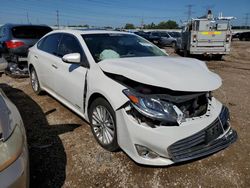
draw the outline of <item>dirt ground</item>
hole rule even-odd
[[[206,60],[208,65],[211,70],[219,74],[223,80],[223,86],[213,94],[221,101],[230,108],[232,127],[237,130],[239,137],[237,141],[227,149],[206,158],[183,164],[168,167],[158,168],[143,166],[136,164],[121,151],[113,153],[107,152],[99,146],[92,135],[89,125],[82,119],[49,95],[36,96],[33,92],[29,83],[29,79],[14,79],[6,76],[0,77],[0,87],[5,91],[7,95],[17,106],[22,116],[27,132],[30,156],[30,171],[31,187],[140,187],[250,187],[250,86],[250,42],[244,42],[234,41],[232,51],[230,55],[224,57],[223,61]],[[165,48],[170,55],[176,55],[171,48]]]

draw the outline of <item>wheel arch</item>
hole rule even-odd
[[[106,98],[108,97],[106,97],[102,94],[98,92],[95,92],[91,94],[87,102],[87,109],[86,107],[87,111],[87,117],[89,115],[89,111],[90,107],[94,100],[96,100],[98,98],[102,98],[108,102],[112,107],[113,109],[113,106],[109,100]]]

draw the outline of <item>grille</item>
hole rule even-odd
[[[170,156],[174,162],[181,162],[198,158],[214,153],[227,147],[237,139],[237,135],[236,131],[232,130],[229,131],[226,135],[219,139],[217,139],[222,133],[223,135],[224,130],[228,129],[229,125],[227,119],[228,121],[229,116],[229,112],[227,108],[223,107],[219,116],[210,126],[203,130],[191,136],[176,142],[170,146],[168,148],[168,152]]]

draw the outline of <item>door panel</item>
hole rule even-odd
[[[43,87],[45,87],[53,91],[55,87],[55,75],[57,67],[56,66],[57,62],[61,60],[62,59],[57,56],[58,46],[62,36],[62,34],[58,33],[57,34],[53,34],[49,35],[43,39],[37,44],[37,48],[39,49],[36,57],[38,61],[38,76],[40,80],[39,80]]]
[[[85,81],[85,76],[87,72],[88,69],[84,67],[80,64],[76,64],[66,63],[62,61],[62,59],[59,60],[61,61],[57,61],[57,65],[58,69],[56,70],[55,79],[56,83],[55,88],[57,94],[59,95],[72,105],[78,110],[83,111],[83,97]],[[74,53],[80,53],[81,55],[81,60],[83,61],[85,60],[85,56],[81,46],[78,40],[75,36],[68,34],[64,34],[59,45],[58,52],[58,56],[62,57],[67,54]]]

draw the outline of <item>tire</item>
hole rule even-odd
[[[188,57],[189,56],[189,52],[186,48],[185,46],[183,53],[183,56],[186,57]]]
[[[216,55],[215,54],[214,59],[217,60],[221,61],[223,56],[224,55]]]
[[[119,146],[117,142],[117,136],[116,119],[115,112],[109,103],[103,98],[97,98],[97,99],[93,101],[90,107],[88,116],[90,121],[91,127],[92,132],[97,142],[105,149],[109,151],[115,151],[119,149]]]
[[[172,42],[171,45],[173,49],[174,47],[174,50],[176,46],[176,42]]]
[[[34,92],[38,95],[40,95],[42,91],[40,87],[40,84],[38,79],[37,74],[34,68],[32,67],[30,71],[30,80],[31,86]]]

